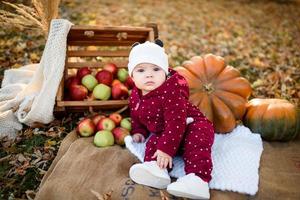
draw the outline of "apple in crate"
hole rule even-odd
[[[128,98],[128,88],[122,83],[118,83],[120,84],[114,84],[116,85],[112,86],[112,98],[115,99],[123,99],[123,100]]]
[[[128,76],[125,82],[124,81],[124,85],[129,89],[131,89],[135,86],[134,82],[130,76]]]
[[[113,120],[109,118],[103,118],[97,123],[97,127],[96,127],[98,131],[101,130],[109,130],[109,131],[113,130],[116,126]]]
[[[112,86],[122,83],[120,80],[116,79],[114,79],[112,83]]]
[[[92,116],[92,118],[91,118],[93,122],[95,125],[96,127],[98,123],[101,119],[107,118],[103,115],[95,114],[97,115]]]
[[[113,113],[109,115],[109,118],[113,120],[116,126],[120,126],[119,125],[122,119],[122,116],[118,113]]]
[[[80,78],[79,78],[76,76],[72,76],[68,78],[67,79],[65,82],[65,87],[66,89],[70,89],[71,86],[76,85],[80,85],[81,83]]]
[[[110,86],[112,83],[113,79],[113,75],[110,71],[104,70],[102,70],[98,72],[97,73],[95,76],[99,83],[102,83],[108,86]]]
[[[129,136],[129,131],[126,129],[122,127],[118,127],[114,129],[113,129],[112,133],[113,133],[115,141],[118,145],[123,145],[125,144],[124,139],[128,134]]]
[[[128,130],[129,131],[131,131],[131,118],[129,117],[125,118],[123,118],[120,123],[120,126]]]
[[[103,130],[99,131],[95,134],[94,139],[94,144],[98,147],[103,147],[112,146],[114,143],[114,137],[111,131],[106,130]]]
[[[82,85],[86,87],[89,91],[93,91],[94,88],[98,83],[97,79],[92,75],[90,74],[86,75],[82,78],[81,82],[82,84]]]
[[[85,75],[90,74],[93,72],[88,68],[90,67],[83,67],[81,68],[77,71],[77,77],[81,80]]]
[[[86,119],[81,120],[78,125],[76,129],[78,134],[81,136],[86,137],[88,137],[94,134],[96,130],[96,128],[92,120],[88,118],[84,118]]]
[[[108,100],[110,98],[111,94],[111,88],[108,86],[104,84],[98,84],[93,90],[93,96],[97,99],[104,100]]]
[[[111,72],[114,77],[116,77],[118,69],[116,65],[113,63],[108,63],[104,65],[103,68],[105,70]]]
[[[125,82],[128,76],[128,71],[126,69],[122,68],[120,70],[119,68],[117,75],[118,79],[122,82]]]
[[[72,86],[71,86],[69,90],[69,94],[72,100],[75,100],[79,101],[83,100],[87,97],[88,93],[88,92],[87,88],[81,85],[74,85]]]

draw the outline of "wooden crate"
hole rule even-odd
[[[112,62],[121,68],[127,68],[129,51],[132,44],[136,42],[154,41],[158,36],[158,32],[156,24],[148,24],[143,27],[116,26],[112,27],[94,26],[86,26],[76,25],[72,26],[68,34],[67,41],[67,48],[64,75],[59,87],[56,98],[55,112],[66,111],[83,111],[87,110],[94,111],[104,109],[117,109],[128,105],[128,100],[108,100],[106,101],[100,100],[68,101],[64,99],[64,82],[71,72],[85,66],[89,66],[93,70],[97,70],[97,68],[101,68],[105,63]]]

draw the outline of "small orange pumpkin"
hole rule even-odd
[[[236,125],[236,120],[241,120],[245,112],[247,100],[252,91],[250,84],[246,79],[241,77],[239,71],[233,67],[226,65],[224,59],[221,57],[210,54],[208,54],[203,57],[199,56],[192,57],[190,60],[184,62],[183,65],[175,68],[178,73],[185,77],[189,85],[190,91],[190,100],[194,105],[198,106],[200,110],[208,119],[214,123],[215,131],[219,133],[226,133],[232,131]]]
[[[243,120],[244,124],[248,127],[254,132],[261,134],[262,138],[269,141],[288,141],[296,138],[300,131],[300,121],[299,110],[297,110],[297,107],[288,101],[283,99],[263,99],[255,98],[248,102],[247,106],[247,110]]]

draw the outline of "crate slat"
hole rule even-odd
[[[115,105],[124,106],[128,104],[128,100],[109,100],[105,101],[97,100],[91,101],[85,100],[87,101],[57,101],[57,106],[60,107],[73,107],[80,106],[84,107],[95,106],[112,105]]]
[[[67,51],[68,58],[69,57],[95,57],[99,56],[106,57],[128,57],[129,55],[129,50],[124,50],[106,51],[93,51],[83,50],[80,50],[76,51]]]
[[[69,62],[66,64],[68,68],[75,68],[73,69],[89,66],[91,68],[100,68],[106,64],[108,62]],[[128,63],[128,61],[112,61],[118,66],[116,67],[122,68],[127,67]]]
[[[130,32],[148,32],[154,29],[151,27],[139,27],[121,26],[100,26],[94,25],[96,26],[82,25],[75,25],[77,26],[72,26],[70,30],[70,33],[78,31],[92,30],[95,31],[101,31],[109,33],[110,32],[121,32],[125,31]]]
[[[69,36],[68,37],[68,41],[84,40],[91,41],[112,41],[119,40],[117,41],[123,40],[127,40],[136,41],[145,40],[145,36],[146,38],[148,35],[148,33],[143,35],[131,35],[127,34],[127,33],[123,35],[121,34],[96,34],[95,32],[93,36],[87,36],[83,34],[79,34],[79,33],[77,34],[73,34]]]
[[[141,43],[145,41],[146,40],[136,40],[118,41],[91,41],[83,40],[79,40],[77,41],[68,41],[68,45],[73,46],[130,46],[134,44],[135,42],[139,42]]]

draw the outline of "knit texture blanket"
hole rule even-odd
[[[251,195],[255,195],[258,190],[259,176],[259,167],[260,159],[263,149],[262,139],[259,134],[252,133],[247,127],[239,125],[231,133],[225,134],[215,134],[215,140],[212,149],[212,158],[213,164],[212,179],[209,183],[209,187],[212,189],[217,189],[225,191],[230,191],[248,194]],[[125,141],[126,146],[142,163],[144,156],[146,143],[135,143],[133,141],[131,136],[126,136]],[[177,178],[185,175],[183,157],[178,156],[173,159],[174,166],[170,174],[170,176]]]
[[[17,69],[5,70],[0,92],[0,138],[7,136],[11,138],[15,137],[17,131],[22,129],[22,123],[31,126],[34,122],[38,122],[46,124],[53,120],[53,110],[57,91],[62,78],[64,69],[66,52],[66,44],[67,36],[72,24],[69,21],[61,19],[55,19],[51,21],[49,34],[41,60],[39,64],[33,64],[24,66]]]

